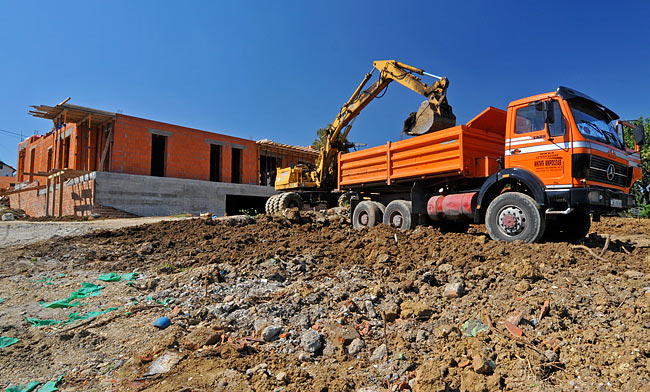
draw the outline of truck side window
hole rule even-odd
[[[533,104],[528,106],[521,108],[516,111],[516,118],[515,133],[520,134],[544,130],[545,128],[544,112],[536,110],[535,105]]]
[[[553,101],[554,117],[554,122],[549,125],[549,130],[550,136],[554,137],[559,136],[563,136],[565,133],[565,124],[560,105],[558,101]]]

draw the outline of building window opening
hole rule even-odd
[[[231,164],[232,171],[231,182],[234,183],[242,183],[242,149],[232,148],[232,166]]]
[[[64,139],[63,165],[64,170],[65,169],[69,168],[69,164],[70,146],[70,138],[69,136]]]
[[[221,157],[221,146],[212,144],[210,146],[210,181],[216,182],[220,181]]]
[[[34,178],[35,168],[35,149],[32,149],[30,153],[30,170],[29,181],[32,182]]]
[[[165,177],[165,166],[166,151],[167,137],[162,135],[152,134],[151,161],[151,176]]]
[[[260,163],[261,185],[271,186],[274,185],[277,172],[278,162],[278,158],[270,156],[260,155]]]

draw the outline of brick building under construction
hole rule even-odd
[[[55,106],[33,106],[32,116],[52,120],[54,130],[44,135],[34,135],[18,145],[17,184],[9,196],[12,208],[25,210],[29,216],[106,214],[121,211],[140,216],[211,212],[221,215],[260,206],[266,198],[274,193],[273,183],[276,167],[302,163],[314,163],[318,152],[309,147],[291,146],[266,140],[254,141],[71,104],[67,100]]]

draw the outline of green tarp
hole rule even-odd
[[[19,340],[18,338],[6,337],[2,336],[1,338],[0,336],[0,348],[4,348],[12,345],[18,342]]]
[[[48,308],[66,308],[83,305],[79,302],[73,302],[73,300],[90,296],[95,296],[100,294],[100,290],[104,288],[103,286],[96,285],[92,283],[82,282],[82,287],[78,290],[70,294],[68,298],[56,301],[50,303],[40,302],[41,306]]]
[[[134,280],[139,274],[135,272],[121,275],[113,272],[112,273],[108,273],[100,275],[98,278],[98,280],[106,282],[116,282],[121,280],[128,281]]]
[[[107,309],[103,311],[87,312],[86,314],[81,314],[77,312],[70,313],[68,316],[68,320],[59,320],[47,319],[43,320],[36,318],[26,318],[25,320],[33,326],[38,327],[60,324],[68,324],[78,320],[83,320],[96,317],[103,314],[119,309],[117,307],[113,307]]]
[[[38,381],[33,381],[23,386],[11,386],[6,389],[6,392],[55,392],[60,390],[57,387],[58,383],[62,380],[63,376],[64,375],[60,375],[55,381],[49,381],[47,382],[37,390],[35,389],[42,383]]]

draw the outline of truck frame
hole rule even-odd
[[[641,128],[634,131],[635,150],[625,147],[622,131],[623,124],[615,113],[587,95],[566,87],[559,87],[557,91],[533,96],[511,102],[506,111],[491,106],[466,124],[359,151],[337,154],[337,189],[351,194],[351,221],[354,228],[371,227],[382,222],[406,230],[419,223],[432,221],[456,230],[465,229],[469,223],[484,223],[491,238],[496,240],[534,242],[539,241],[545,233],[560,233],[567,241],[578,241],[588,233],[592,215],[595,221],[602,215],[613,215],[636,205],[629,189],[642,177],[639,147],[645,143],[645,135]]]

